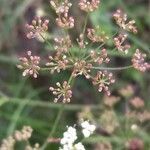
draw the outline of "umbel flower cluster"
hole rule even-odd
[[[112,62],[107,52],[112,50],[106,50],[106,45],[108,40],[112,40],[114,44],[114,48],[111,48],[125,55],[127,54],[131,47],[127,42],[128,32],[137,33],[137,28],[134,20],[128,21],[128,17],[121,10],[117,10],[113,15],[113,17],[120,29],[113,37],[109,37],[105,32],[101,30],[101,27],[87,28],[87,21],[89,14],[98,8],[101,0],[90,0],[92,1],[84,0],[80,0],[78,5],[81,10],[86,12],[87,15],[83,29],[79,36],[76,40],[76,42],[72,41],[69,34],[67,30],[74,28],[76,21],[72,15],[70,9],[72,5],[68,0],[59,1],[57,0],[51,0],[50,4],[54,10],[57,16],[56,19],[56,23],[61,30],[63,31],[64,35],[54,37],[54,40],[49,40],[44,37],[44,33],[48,31],[48,26],[50,26],[49,20],[38,17],[36,17],[31,23],[26,25],[27,31],[27,39],[36,38],[42,38],[49,45],[51,50],[55,51],[54,55],[50,55],[48,60],[45,64],[45,66],[40,65],[40,57],[32,55],[31,51],[27,51],[27,57],[20,57],[20,63],[18,66],[18,68],[23,70],[23,77],[28,75],[37,78],[40,71],[46,70],[52,74],[59,73],[64,70],[68,70],[71,71],[71,75],[68,81],[57,82],[55,87],[50,87],[49,89],[56,97],[54,100],[54,102],[62,101],[64,103],[71,101],[72,94],[72,80],[79,76],[83,76],[87,79],[90,80],[93,85],[98,87],[98,92],[103,92],[110,96],[110,87],[115,81],[113,74],[109,70],[106,65]],[[138,70],[144,72],[150,68],[150,64],[145,61],[146,54],[143,54],[138,48],[132,58],[130,68],[133,67]],[[99,47],[95,48],[96,44]]]
[[[83,142],[75,142],[78,140],[77,131],[75,127],[69,126],[68,128],[67,126],[67,131],[64,132],[63,137],[60,142],[61,146],[59,149],[60,150],[85,150],[85,148],[83,144],[81,143]],[[96,129],[96,126],[94,125],[89,123],[89,121],[84,121],[81,123],[82,133],[84,138],[87,138],[91,136]]]
[[[32,133],[33,129],[29,126],[22,126],[24,127],[20,130],[16,130],[13,134],[9,136],[5,139],[2,140],[2,142],[0,146],[0,150],[14,150],[15,148],[15,144],[19,142],[23,142],[24,141],[28,143],[28,141],[32,135]],[[39,144],[37,143],[33,146],[35,147],[31,147],[29,144],[25,145],[25,149],[28,150],[39,150]]]

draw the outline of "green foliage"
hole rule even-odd
[[[48,91],[49,85],[66,78],[70,75],[70,72],[65,71],[61,74],[52,76],[48,73],[43,73],[40,77],[39,81],[35,81],[31,78],[24,79],[21,75],[20,71],[15,67],[18,62],[18,49],[20,49],[20,37],[16,35],[18,34],[17,28],[26,22],[25,15],[31,6],[32,9],[36,0],[25,0],[21,1],[17,0],[12,1],[8,0],[0,0],[0,74],[0,140],[13,133],[16,129],[20,129],[24,125],[30,125],[34,131],[30,142],[33,143],[38,142],[42,145],[53,127],[54,123],[58,123],[57,129],[53,134],[54,137],[62,137],[66,125],[72,125],[77,123],[78,114],[88,107],[89,107],[92,113],[97,111],[101,117],[101,112],[104,108],[102,107],[103,95],[92,96],[96,93],[89,82],[81,77],[74,86],[75,95],[72,103],[64,107],[64,112],[57,122],[55,122],[56,116],[58,111],[62,105],[58,103],[57,104],[53,103],[53,98]],[[91,23],[95,26],[99,25],[108,35],[112,36],[117,30],[113,22],[110,18],[111,14],[116,8],[120,7],[125,10],[128,15],[136,20],[139,31],[139,35],[129,35],[129,40],[133,43],[134,47],[129,54],[125,56],[117,52],[108,51],[108,55],[116,57],[112,64],[114,67],[116,63],[123,63],[125,59],[131,58],[131,54],[137,47],[148,54],[150,58],[149,40],[147,28],[150,26],[150,22],[148,18],[148,4],[144,1],[137,5],[136,1],[128,2],[121,0],[114,0],[112,1],[102,1],[99,9],[90,15]],[[125,120],[126,118],[123,114],[117,113],[116,114],[117,119],[122,123],[120,129],[118,129],[117,134],[114,133],[110,136],[106,137],[100,134],[96,135],[82,142],[93,145],[96,143],[105,142],[111,142],[115,149],[122,150],[126,141],[137,136],[141,138],[145,143],[145,150],[149,150],[150,146],[149,142],[150,136],[149,132],[150,130],[150,122],[145,122],[136,134],[127,128],[127,130],[123,129],[123,124],[120,119]],[[130,83],[137,89],[134,95],[142,97],[145,101],[146,106],[145,109],[150,110],[150,80],[149,73],[141,74],[133,69],[129,69],[115,74],[119,82],[116,86],[112,87],[113,94],[118,94],[118,88],[123,88]],[[51,149],[53,150],[58,149],[58,144],[52,144],[46,149]],[[40,45],[42,45],[41,53],[45,56],[44,48],[43,44],[35,43]],[[43,2],[43,6],[39,5],[38,7],[46,8],[47,3]],[[77,48],[73,49],[75,56],[77,53]],[[120,105],[117,111],[123,108]],[[96,122],[99,118],[92,119]],[[111,47],[112,43],[110,41],[109,46]],[[48,50],[49,46],[47,44],[46,49]],[[46,86],[42,84],[47,82]],[[48,14],[52,12],[45,12]],[[119,57],[119,62],[117,61]]]

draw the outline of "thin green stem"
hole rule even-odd
[[[10,124],[7,130],[7,135],[8,135],[12,134],[16,127],[17,121],[18,121],[23,110],[26,105],[29,101],[27,100],[28,101],[24,101],[24,103],[18,105],[18,106],[14,112],[11,118],[12,119]],[[23,88],[26,81],[26,80],[26,79],[22,81],[24,82],[21,82],[19,87],[18,88],[17,92],[15,93],[14,97],[19,97],[22,89]]]
[[[92,69],[101,70],[112,70],[114,71],[117,70],[115,71],[120,70],[124,70],[128,69],[133,68],[133,65],[128,65],[130,66],[118,67],[101,67],[93,66]],[[72,80],[73,76],[71,75],[68,81],[68,84],[70,84]],[[41,68],[42,71],[48,71],[51,69],[49,68]],[[69,66],[71,67],[67,67],[70,68],[74,66]],[[87,56],[86,60],[88,58]]]
[[[44,67],[46,68],[40,68],[40,71],[49,71],[54,67],[46,67],[48,68]],[[69,65],[65,68],[68,69],[74,67],[71,65]]]
[[[65,106],[63,103],[61,108],[60,108],[54,123],[53,127],[46,140],[43,145],[42,144],[41,150],[45,150],[46,146],[47,148],[48,143],[48,139],[52,137],[56,130],[59,123],[59,121],[63,112]]]
[[[52,50],[53,48],[51,44],[41,33],[40,35],[44,41],[45,42],[49,45]]]
[[[8,135],[12,134],[16,127],[17,121],[18,121],[23,110],[26,105],[29,101],[30,100],[26,100],[26,101],[23,102],[25,103],[20,103],[16,109],[16,110],[12,116],[11,119],[12,119],[12,123],[11,121],[9,128],[8,126],[7,135]]]
[[[103,43],[99,46],[95,49],[97,50],[99,49],[106,44],[105,42]]]
[[[68,85],[69,83],[70,85],[73,78],[73,76],[71,75],[68,81]]]
[[[88,20],[89,14],[88,12],[85,19],[85,21],[82,33],[83,35],[83,43],[85,38],[85,33]],[[80,47],[79,51],[80,49],[79,53],[79,57],[80,55],[82,59],[82,49]],[[83,57],[85,52],[84,50]]]
[[[52,68],[40,68],[41,71],[48,71]]]
[[[35,100],[37,101],[30,99],[29,99],[29,103],[26,104],[26,106],[34,108],[35,107],[45,108],[54,109],[60,109],[62,106],[62,104],[57,103],[45,102],[47,101],[43,102],[40,100]],[[88,107],[92,110],[101,110],[101,107],[98,105],[87,105],[73,104],[69,104],[69,107],[65,107],[64,110],[67,111],[80,111],[85,108]],[[10,97],[8,98],[4,97],[0,97],[0,105],[6,103],[6,105],[15,104],[17,105],[24,104],[24,101],[27,101],[28,99],[12,98]]]
[[[89,15],[89,13],[87,13],[85,20],[85,22],[83,30],[83,36],[85,33],[86,28]]]
[[[133,67],[132,65],[128,65],[130,66],[120,67],[111,67],[113,68],[109,67],[92,67],[92,69],[103,70],[113,70],[111,71],[124,70],[129,69]]]
[[[128,114],[126,118],[125,116],[125,135],[128,139],[128,133],[129,121]],[[128,107],[129,103],[128,105],[128,99],[126,97],[125,102],[125,113],[127,114],[129,110],[129,105]]]

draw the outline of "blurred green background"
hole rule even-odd
[[[19,129],[24,125],[30,125],[34,130],[31,143],[39,142],[41,144],[45,140],[53,125],[57,112],[61,105],[53,103],[53,98],[48,89],[50,85],[54,85],[58,81],[64,80],[69,77],[70,73],[66,71],[59,74],[51,75],[45,72],[40,75],[38,79],[27,78],[23,78],[20,71],[16,67],[18,61],[18,57],[25,54],[26,50],[30,50],[39,55],[45,60],[48,54],[49,49],[45,44],[35,40],[28,40],[26,37],[25,24],[33,19],[35,15],[43,13],[48,18],[50,18],[50,36],[57,34],[58,30],[54,23],[55,15],[49,4],[49,0],[0,0],[0,140],[6,137],[14,132],[14,130]],[[129,34],[129,40],[132,44],[131,54],[130,53],[125,57],[117,53],[110,53],[110,56],[113,56],[113,62],[110,66],[124,66],[130,64],[130,60],[132,52],[137,48],[141,49],[145,53],[150,57],[150,36],[150,4],[149,0],[102,0],[99,9],[90,15],[88,24],[92,26],[100,25],[100,26],[107,34],[112,35],[117,29],[112,19],[112,14],[116,9],[121,8],[127,13],[130,18],[135,19],[138,29],[138,34],[136,35]],[[73,95],[72,102],[66,107],[56,132],[53,136],[57,137],[61,137],[66,125],[72,125],[77,123],[78,113],[84,110],[86,104],[92,104],[92,112],[96,111],[101,115],[98,111],[102,101],[103,95],[98,93],[91,83],[82,77],[79,77],[76,81],[73,87]],[[118,96],[118,90],[119,90],[130,84],[134,87],[134,96],[138,96],[145,100],[147,109],[150,109],[150,77],[149,72],[143,74],[133,69],[114,72],[116,77],[117,83],[115,83],[111,89],[114,95]],[[114,138],[119,138],[124,139],[125,136],[120,134],[109,137],[102,139],[108,141],[113,141],[114,150],[124,149],[118,146],[122,145]],[[85,16],[85,14],[78,11],[73,7],[71,11],[80,24],[82,23]],[[71,37],[75,39],[81,28],[77,26],[74,30],[70,32]],[[150,139],[150,122],[147,122],[145,135],[146,139]],[[95,143],[104,137],[99,134],[98,139],[92,139],[86,142],[88,143]],[[58,149],[58,144],[52,144],[50,149]],[[95,144],[92,144],[93,147],[87,146],[90,149],[94,149]],[[76,4],[76,0],[72,0],[70,1]],[[149,144],[146,149],[146,150],[150,149]],[[119,119],[120,115],[118,112],[117,116]],[[81,15],[77,14],[81,13]]]

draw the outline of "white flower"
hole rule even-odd
[[[62,146],[63,147],[58,149],[60,150],[73,150],[73,145],[71,143],[70,145],[66,144]]]
[[[85,138],[86,136],[86,138],[89,137],[92,133],[93,135],[94,130],[95,132],[96,126],[91,124],[87,121],[85,121],[81,123],[82,131],[82,132]]]
[[[60,142],[62,146],[63,147],[58,150],[72,150],[73,149],[73,145],[76,139],[77,139],[77,135],[76,130],[74,127],[69,126],[66,132],[64,132],[63,137]]]
[[[76,143],[78,142],[76,141],[78,137],[77,138],[77,133],[76,128],[75,128],[71,126],[69,126],[68,128],[67,126],[67,131],[64,132],[63,137],[60,141],[61,147],[59,147],[59,150],[85,150],[85,149],[84,145],[80,142]],[[95,131],[96,127],[96,126],[91,124],[87,121],[85,121],[81,123],[82,131],[83,134],[85,138],[88,137]]]
[[[136,124],[132,124],[134,125],[131,125],[131,130],[134,132],[138,131],[138,126]]]
[[[64,144],[62,145],[66,144],[70,144],[74,143],[74,142],[77,138],[76,129],[70,126],[69,128],[68,126],[68,129],[65,133],[64,131],[63,138],[61,140],[61,144]]]
[[[75,150],[85,150],[85,149],[84,145],[80,142],[74,145]]]

